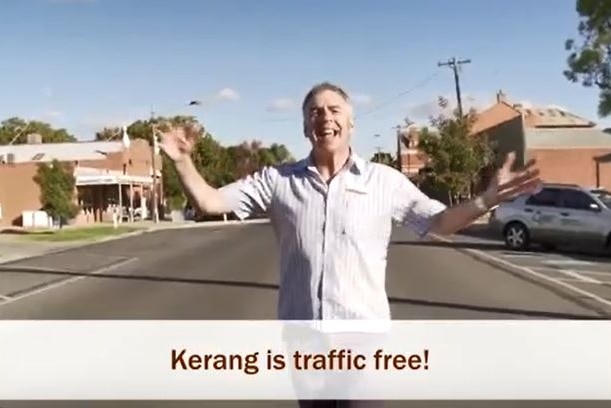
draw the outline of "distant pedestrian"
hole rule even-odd
[[[370,162],[358,156],[351,145],[354,128],[353,108],[348,94],[341,87],[328,83],[323,83],[313,87],[307,94],[302,104],[303,132],[312,144],[310,155],[297,163],[266,167],[250,176],[218,189],[211,187],[197,171],[190,157],[195,141],[196,132],[181,128],[172,129],[162,136],[161,148],[173,161],[188,196],[202,212],[217,214],[233,212],[241,219],[264,210],[269,216],[276,232],[280,249],[280,284],[278,314],[282,320],[373,319],[390,319],[390,309],[385,288],[386,258],[393,220],[409,227],[421,236],[431,233],[443,235],[451,234],[469,225],[500,202],[534,190],[539,185],[538,172],[532,163],[518,173],[510,172],[515,156],[510,154],[484,194],[471,201],[450,207],[428,197],[397,170],[382,164]]]

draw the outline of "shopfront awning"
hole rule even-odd
[[[152,178],[140,176],[118,175],[76,175],[76,186],[105,185],[128,185],[132,184],[145,185],[152,185]]]

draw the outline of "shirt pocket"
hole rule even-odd
[[[388,239],[390,232],[391,225],[390,214],[383,202],[375,194],[361,192],[347,191],[344,196],[342,204],[342,234],[352,241],[369,243],[373,241]]]

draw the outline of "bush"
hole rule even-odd
[[[78,207],[75,202],[75,187],[76,181],[73,175],[73,168],[69,165],[55,160],[50,164],[43,164],[39,165],[34,181],[40,186],[40,199],[42,206],[42,210],[46,211],[53,219],[59,221],[60,227],[75,217],[78,212]]]

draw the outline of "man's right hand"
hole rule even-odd
[[[199,172],[190,158],[198,138],[201,134],[202,128],[196,125],[180,125],[178,126],[170,126],[168,130],[161,133],[159,146],[168,157],[173,161],[179,178],[186,194],[191,204],[198,208],[201,212],[209,214],[220,214],[227,213],[231,211],[226,202],[225,198],[221,192],[207,183]]]
[[[200,132],[200,128],[192,125],[185,126],[173,126],[167,131],[161,133],[159,146],[170,159],[177,164],[187,161],[190,157]]]

